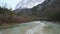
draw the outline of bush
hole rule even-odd
[[[60,21],[60,11],[58,11],[53,14],[49,14],[51,15],[47,17],[47,20],[59,21]]]
[[[0,7],[0,22],[6,23],[4,22],[8,23],[6,22],[12,22],[12,18],[14,14],[14,12],[9,9],[8,9],[4,7],[5,8]]]

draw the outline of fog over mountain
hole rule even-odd
[[[33,6],[37,6],[37,5],[42,3],[46,0],[21,0],[16,6],[15,8],[17,9],[18,8],[32,8]]]
[[[25,6],[23,5],[20,6],[20,8],[18,4],[19,9],[18,7],[15,11],[17,14],[18,15],[22,15],[26,16],[24,15],[32,16],[36,16],[41,18],[42,19],[46,19],[49,15],[53,15],[53,13],[55,13],[60,10],[55,9],[55,7],[59,9],[60,3],[59,5],[59,0],[46,0],[40,4],[36,5],[38,6],[34,6],[31,8],[26,8],[26,7],[22,9],[21,8]],[[29,7],[28,4],[27,7]],[[56,11],[55,12],[55,10],[56,10]]]

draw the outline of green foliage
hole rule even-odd
[[[51,15],[47,17],[47,20],[53,20],[60,21],[60,11],[55,12],[57,13],[51,14],[49,14]]]
[[[33,7],[32,10],[32,15],[37,16],[38,14],[37,7]]]
[[[10,9],[3,7],[5,8],[0,7],[0,22],[6,23],[4,22],[9,23],[13,22],[12,21],[12,17],[16,14],[13,13],[15,12]]]

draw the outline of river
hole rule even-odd
[[[59,24],[55,24],[51,22],[41,21],[31,21],[33,22],[24,23],[12,26],[0,27],[0,34],[60,34],[60,25]]]

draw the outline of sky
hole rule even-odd
[[[14,9],[18,2],[22,1],[20,0],[0,0],[0,6],[3,6],[1,5],[6,3],[8,8],[10,8]]]
[[[6,4],[7,9],[8,8],[12,8],[14,10],[18,2],[19,4],[19,2],[23,0],[0,0],[0,6],[3,6],[1,5]],[[26,1],[27,0],[25,0],[25,1]],[[35,4],[36,4],[36,3],[35,2]]]

